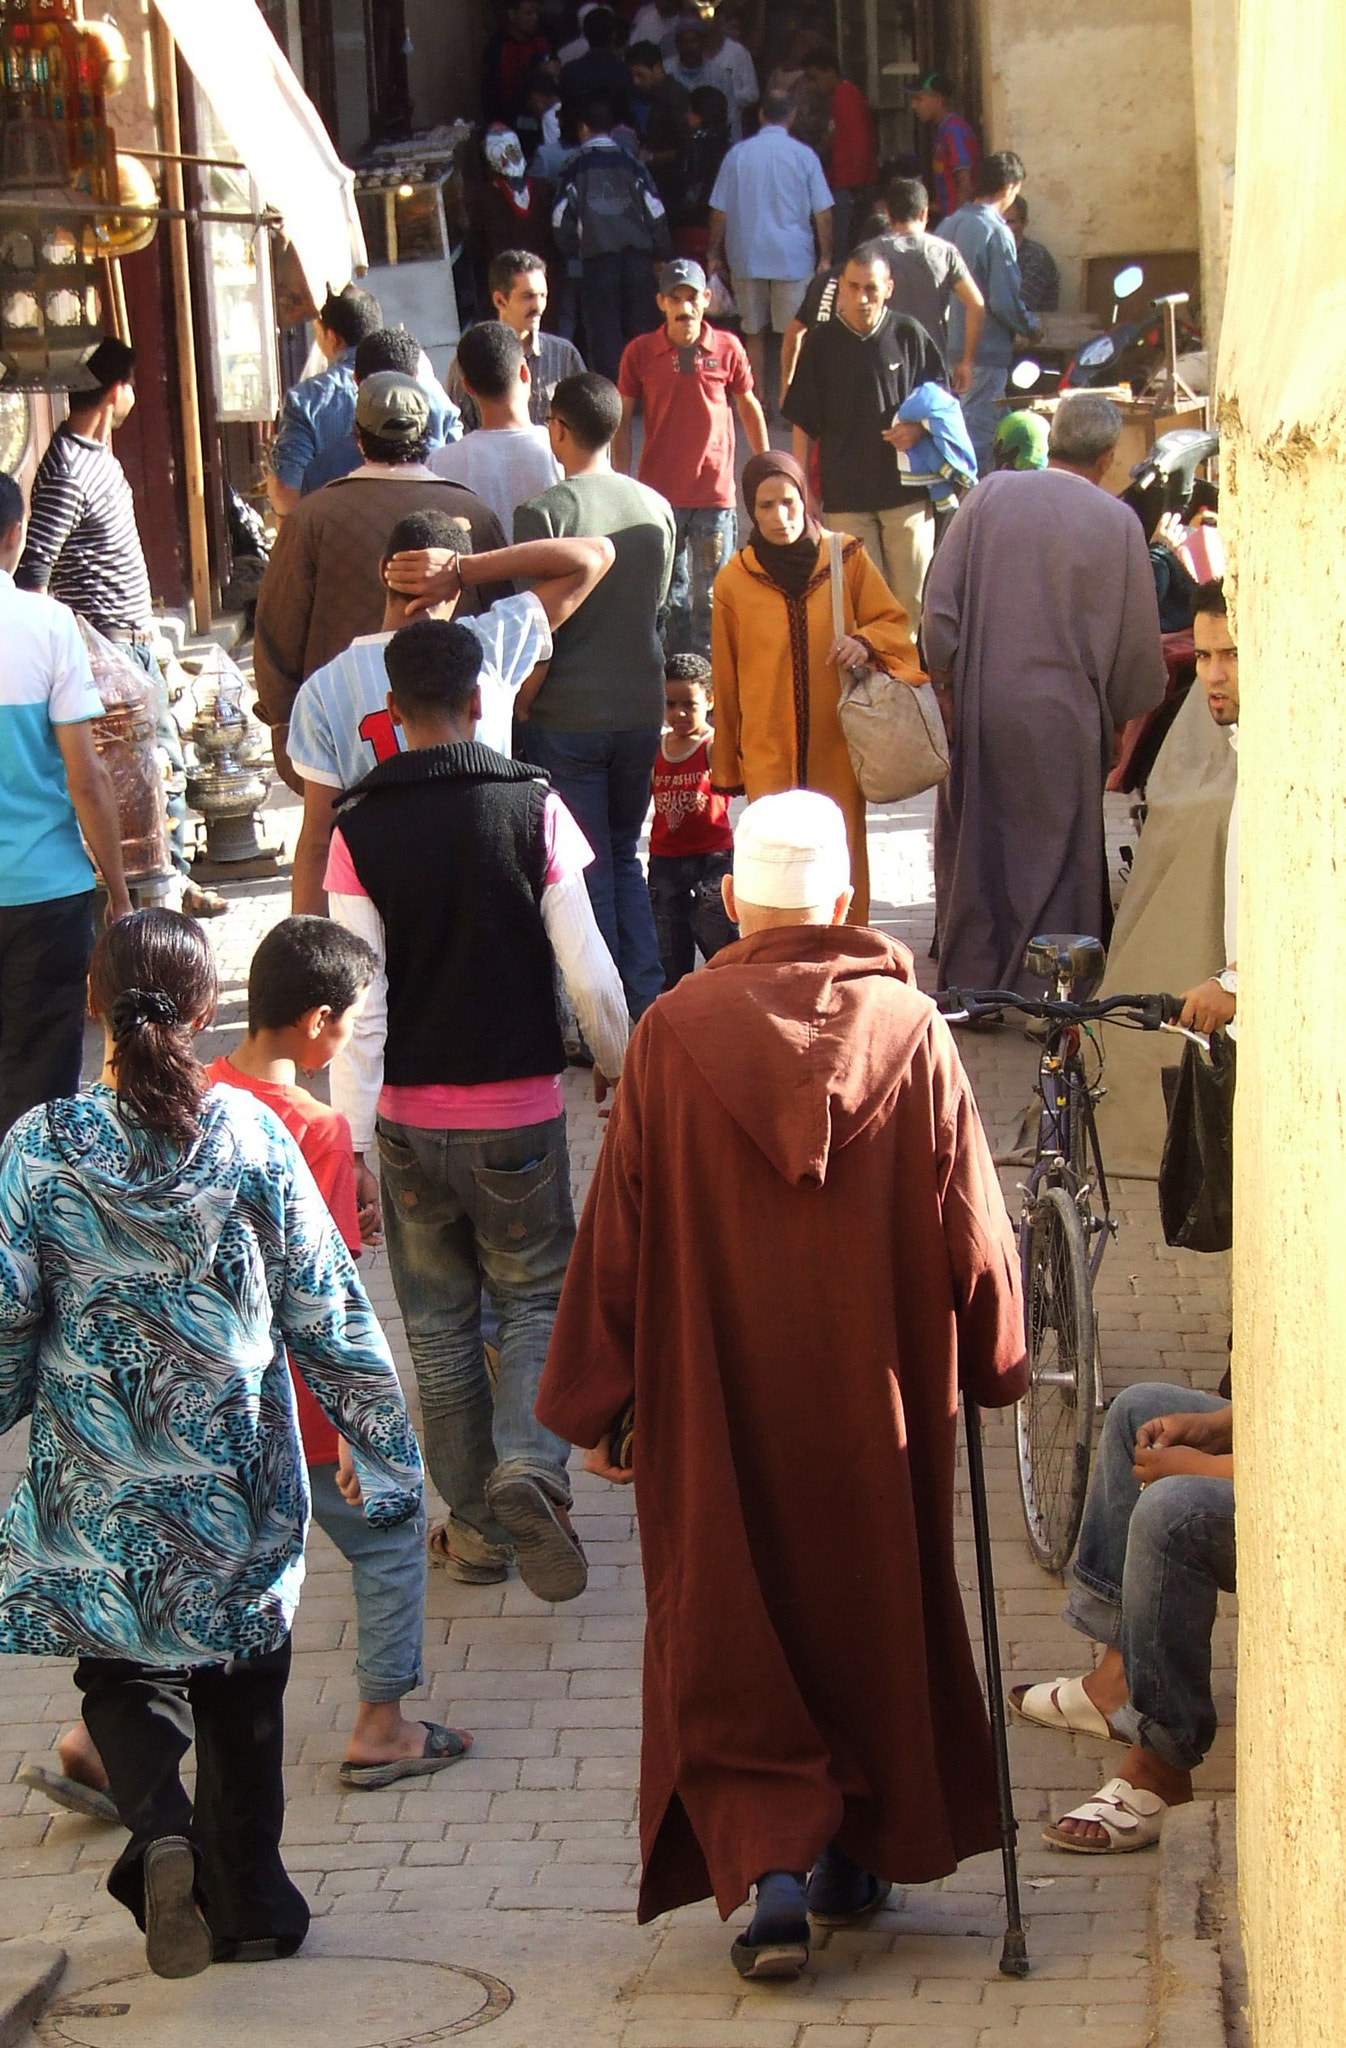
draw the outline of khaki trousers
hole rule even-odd
[[[912,489],[909,503],[875,512],[825,511],[824,524],[859,539],[891,590],[908,615],[913,641],[919,629],[924,582],[933,556],[936,534],[935,517],[927,491]]]

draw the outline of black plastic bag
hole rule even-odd
[[[1232,1245],[1233,1197],[1232,1134],[1236,1063],[1234,1043],[1222,1032],[1211,1035],[1209,1056],[1192,1040],[1187,1041],[1180,1067],[1164,1069],[1162,1078],[1168,1113],[1168,1126],[1158,1180],[1160,1218],[1167,1244],[1204,1252],[1224,1251]]]

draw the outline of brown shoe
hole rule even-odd
[[[467,1524],[450,1517],[446,1521],[435,1525],[429,1531],[427,1543],[430,1562],[441,1567],[454,1579],[464,1584],[491,1584],[506,1581],[515,1556],[512,1548],[493,1543]]]
[[[525,1474],[497,1470],[485,1484],[486,1501],[493,1515],[514,1540],[518,1570],[527,1588],[543,1602],[560,1602],[576,1598],[587,1586],[587,1559],[565,1508],[553,1500],[537,1480]]]

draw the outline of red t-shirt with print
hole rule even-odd
[[[653,781],[654,816],[650,836],[651,858],[673,858],[732,850],[733,840],[728,799],[711,788],[710,739],[681,761],[669,761],[662,742],[655,763]]]

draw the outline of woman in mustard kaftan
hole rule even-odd
[[[743,495],[754,525],[748,542],[721,570],[714,585],[713,650],[715,705],[714,785],[718,789],[755,798],[802,786],[831,796],[846,816],[854,893],[850,922],[869,922],[869,885],[864,798],[855,779],[839,717],[840,681],[837,657],[848,667],[865,661],[917,683],[923,679],[906,614],[857,540],[825,533],[807,512],[804,474],[789,455],[771,450],[746,464]],[[846,631],[840,644],[834,638],[829,550],[838,543],[842,547]]]

